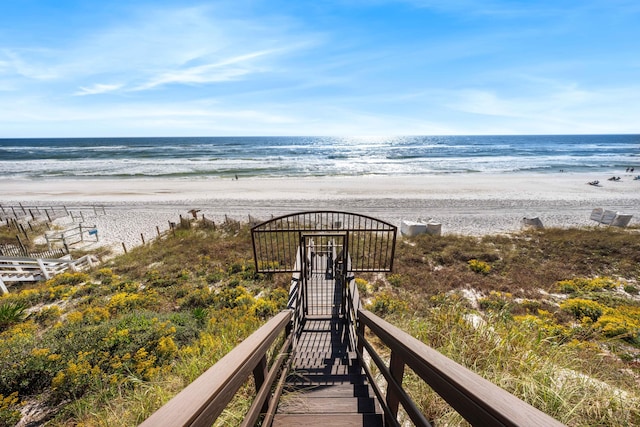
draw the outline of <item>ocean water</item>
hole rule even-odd
[[[597,172],[618,173],[631,166],[640,174],[640,135],[587,135],[531,136],[414,136],[392,137],[228,137],[17,139],[0,139],[0,179],[22,178],[35,179],[67,178],[188,177],[270,177],[399,175],[546,172]]]

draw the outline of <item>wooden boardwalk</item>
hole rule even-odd
[[[307,282],[307,315],[303,322],[302,332],[296,344],[290,371],[273,423],[274,426],[383,426],[382,413],[355,353],[349,347],[348,325],[341,313],[341,299],[342,291],[337,281],[323,269],[316,268]]]

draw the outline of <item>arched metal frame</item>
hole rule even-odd
[[[391,272],[393,267],[397,227],[387,222],[369,216],[339,211],[311,211],[291,214],[271,219],[255,226],[251,229],[256,271],[260,273],[273,273],[277,272],[294,273],[300,271],[300,261],[304,256],[303,250],[305,236],[338,234],[343,235],[350,264],[350,272]]]

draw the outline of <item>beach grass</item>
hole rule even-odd
[[[475,237],[452,235],[399,239],[394,273],[386,277],[370,275],[357,279],[366,306],[439,351],[568,425],[639,425],[640,301],[637,290],[640,277],[640,245],[637,229],[602,228],[548,229],[513,234]],[[262,275],[254,272],[249,227],[230,223],[230,227],[177,229],[162,239],[133,249],[90,273],[67,273],[35,285],[12,286],[9,294],[0,298],[0,304],[7,307],[7,319],[0,331],[0,419],[15,419],[18,410],[27,408],[52,425],[135,426],[286,305],[289,278],[284,275]],[[410,374],[406,384],[411,395],[436,424],[459,425],[463,421],[442,401]],[[219,421],[220,425],[238,425],[253,393],[249,381]]]

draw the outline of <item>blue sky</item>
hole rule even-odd
[[[291,0],[173,1],[13,0],[0,4],[0,137],[302,135],[392,135],[640,133],[640,3],[636,0],[509,1],[491,0]]]

